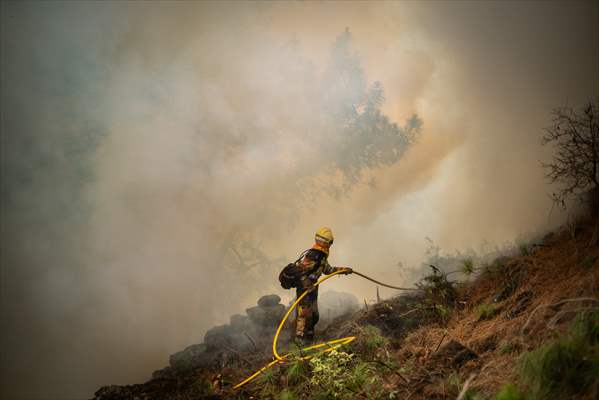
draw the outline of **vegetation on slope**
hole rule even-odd
[[[527,251],[515,256],[479,264],[470,259],[457,262],[471,275],[479,274],[464,285],[448,279],[441,264],[419,283],[420,293],[401,296],[372,305],[348,318],[340,318],[319,335],[322,340],[353,335],[356,341],[335,351],[302,361],[299,354],[284,364],[269,370],[240,390],[232,390],[232,386],[270,360],[268,349],[232,357],[218,368],[200,368],[183,373],[168,369],[144,385],[104,388],[96,393],[96,399],[210,399],[383,399],[540,400],[558,398],[593,399],[599,392],[599,249],[597,245],[599,221],[579,220],[554,234],[547,235],[541,242],[527,245]]]

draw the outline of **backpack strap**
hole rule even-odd
[[[312,249],[308,249],[304,251],[300,254],[300,255],[298,259],[293,263],[296,264]]]
[[[323,258],[324,259],[326,259],[327,255],[327,254],[317,249],[311,248],[303,252],[298,261],[300,260],[311,252],[314,252],[321,256],[319,257],[318,257],[314,260],[315,264],[313,268],[309,271],[308,275],[311,274],[315,273],[321,266]]]

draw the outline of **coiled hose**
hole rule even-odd
[[[282,319],[275,334],[272,345],[274,360],[269,363],[244,380],[233,387],[235,389],[242,387],[273,366],[278,363],[284,363],[285,359],[289,357],[291,353],[280,355],[277,350],[277,344],[278,338],[286,321],[288,320],[290,314],[294,310],[304,297],[322,283],[333,276],[346,273],[348,269],[343,269],[324,276],[320,279],[308,290],[304,291],[295,301],[288,310]],[[329,352],[345,344],[347,344],[355,340],[356,336],[350,336],[341,338],[310,346],[301,349],[299,354],[306,352],[325,347],[325,349],[317,353],[318,354]],[[419,290],[421,289],[399,287],[383,283],[353,270],[352,273],[382,286],[398,290]],[[306,360],[312,358],[315,354],[314,354],[299,357],[300,360]]]

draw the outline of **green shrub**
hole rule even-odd
[[[306,363],[306,361],[302,360],[297,360],[292,362],[287,370],[286,374],[288,382],[293,385],[297,384],[301,382],[306,378],[306,374],[308,369]]]
[[[288,389],[283,389],[279,395],[279,400],[295,400],[297,399],[296,395],[292,391]]]
[[[464,259],[462,263],[462,268],[461,272],[465,275],[471,275],[474,271],[473,259]]]
[[[534,399],[554,399],[576,394],[583,393],[596,383],[599,376],[599,311],[582,313],[575,321],[568,332],[549,344],[545,344],[523,356],[520,367],[520,378],[525,387]]]
[[[372,367],[368,364],[363,362],[358,362],[354,367],[349,375],[347,383],[348,388],[354,391],[354,392],[362,390],[367,383],[373,376],[373,371]]]
[[[500,344],[499,350],[500,354],[504,354],[511,353],[517,350],[515,345],[512,343],[508,341],[505,341]]]
[[[497,276],[503,275],[501,274],[505,272],[505,267],[504,262],[502,258],[499,258],[494,260],[491,264],[487,264],[483,266],[483,271],[486,275]]]
[[[363,329],[362,336],[360,339],[364,348],[368,354],[376,353],[376,351],[388,345],[388,339],[383,336],[381,331],[378,327],[371,325],[366,325]]]
[[[485,320],[490,319],[496,316],[498,312],[498,309],[492,304],[488,304],[484,303],[477,307],[476,313],[478,320]]]
[[[451,313],[451,309],[441,304],[436,304],[434,307],[434,312],[435,312],[437,316],[441,317],[443,319],[448,319]]]
[[[421,281],[416,284],[417,287],[425,291],[428,297],[436,303],[453,303],[457,295],[455,288],[451,282],[447,280],[447,276],[445,274],[434,271],[433,274],[424,276]]]
[[[510,383],[503,386],[496,396],[494,400],[527,400],[527,398],[524,394],[520,392],[516,386]]]
[[[262,373],[259,377],[259,381],[263,384],[274,384],[277,382],[278,378],[274,368],[270,368]]]
[[[415,359],[411,358],[404,363],[400,366],[398,370],[400,374],[411,374],[414,369],[414,360]]]
[[[310,386],[310,399],[353,399],[357,396],[372,398],[378,398],[384,393],[384,389],[381,383],[380,376],[383,374],[375,368],[376,363],[367,362],[357,357],[353,354],[349,354],[341,351],[333,350],[333,351],[321,354],[310,360],[310,365],[312,369],[312,373],[309,382]]]
[[[447,385],[450,387],[454,387],[458,393],[461,389],[462,382],[457,372],[453,371],[446,379]]]
[[[483,400],[484,398],[477,390],[473,388],[468,388],[470,389],[467,389],[463,397],[461,398],[464,400]]]
[[[333,398],[337,398],[346,391],[345,386],[345,381],[348,376],[348,369],[354,355],[335,349],[329,352],[321,354],[309,360],[312,368],[312,374],[310,382],[316,390],[326,391],[327,395]]]

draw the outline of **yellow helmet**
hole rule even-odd
[[[334,238],[331,229],[327,227],[323,227],[319,229],[318,229],[315,234],[315,240],[317,244],[321,244],[327,246],[329,246],[333,244]]]

